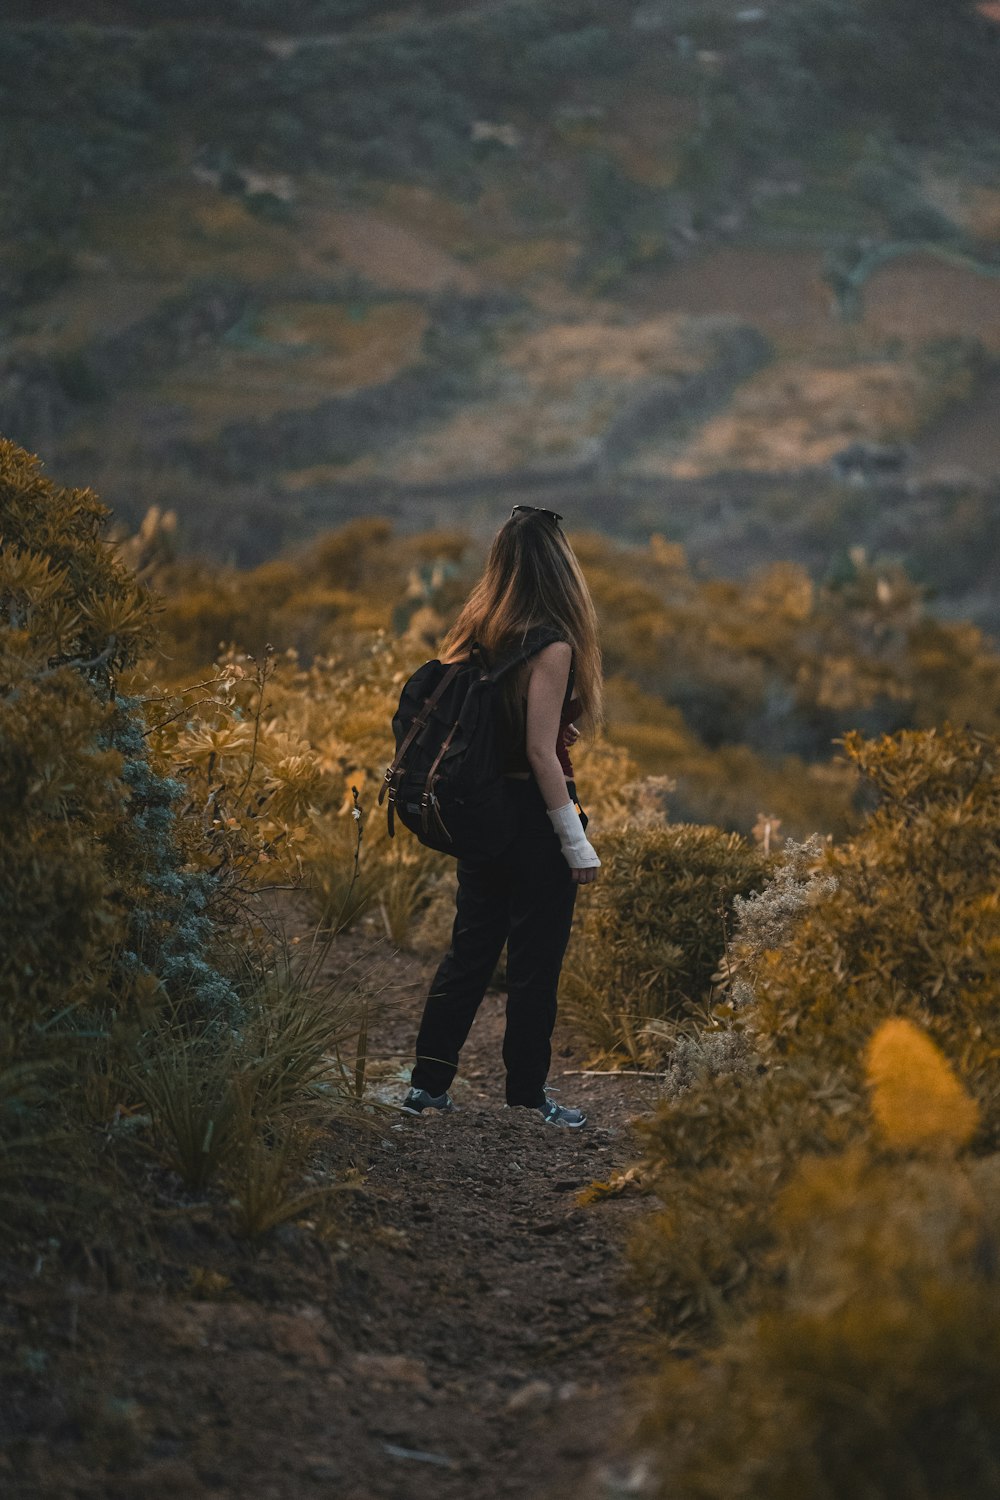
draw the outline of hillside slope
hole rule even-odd
[[[642,524],[628,496],[640,485],[643,515],[670,535],[672,487],[741,473],[790,485],[805,513],[834,456],[853,443],[895,443],[919,513],[922,485],[933,480],[986,505],[998,466],[989,385],[1000,360],[1000,106],[989,82],[1000,59],[1000,26],[957,0],[943,13],[914,0],[797,0],[753,8],[722,0],[675,5],[584,0],[387,7],[362,0],[219,0],[210,10],[185,0],[50,0],[7,7],[0,69],[4,213],[15,229],[0,257],[0,427],[137,520],[151,502],[177,508],[188,545],[256,560],[309,529],[391,502],[406,519],[417,490],[467,519],[484,487],[582,486],[581,505],[610,531]],[[772,557],[799,544],[776,532]]]

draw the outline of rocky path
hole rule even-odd
[[[649,1201],[627,1192],[581,1208],[580,1190],[626,1167],[638,1152],[628,1121],[653,1103],[643,1079],[586,1079],[562,1037],[551,1081],[591,1114],[583,1131],[553,1130],[526,1112],[504,1112],[499,1062],[503,997],[488,995],[466,1050],[453,1116],[412,1119],[386,1112],[382,1129],[333,1147],[360,1185],[327,1228],[286,1225],[253,1251],[210,1222],[177,1222],[157,1289],[122,1283],[113,1266],[72,1277],[57,1304],[24,1286],[14,1300],[13,1319],[56,1353],[20,1393],[19,1441],[0,1448],[0,1489],[9,1496],[167,1500],[282,1500],[325,1494],[341,1500],[409,1500],[418,1493],[449,1500],[495,1495],[530,1500],[600,1500],[641,1491],[617,1480],[632,1470],[627,1431],[636,1380],[650,1360],[642,1301],[626,1282],[625,1240]],[[370,1072],[376,1097],[398,1099],[428,974],[427,966],[396,956],[373,1037]]]

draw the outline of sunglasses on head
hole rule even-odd
[[[547,517],[556,523],[562,522],[563,516],[551,510],[527,505],[515,505],[511,511],[511,519],[519,512],[540,514]]]

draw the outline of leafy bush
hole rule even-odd
[[[898,568],[874,564],[855,552],[835,579],[818,586],[798,566],[778,565],[743,583],[695,577],[679,550],[654,537],[646,547],[625,547],[591,535],[574,536],[601,615],[611,731],[643,773],[672,777],[671,814],[676,821],[708,823],[749,833],[763,808],[797,839],[818,829],[841,836],[857,825],[857,776],[852,764],[831,757],[835,740],[854,726],[871,733],[963,720],[988,733],[997,730],[1000,695],[1000,657],[977,629],[926,614],[920,591]],[[362,642],[380,629],[399,639],[411,670],[432,649],[471,581],[477,554],[468,539],[453,535],[394,536],[387,523],[370,518],[318,537],[311,546],[242,572],[191,562],[155,561],[149,575],[166,598],[161,623],[165,659],[159,674],[204,673],[225,641],[259,654],[267,640],[307,661],[318,655],[343,661],[355,693],[372,672],[354,672],[365,658]],[[392,692],[383,679],[383,697],[373,709],[370,769],[383,757]],[[580,789],[607,798],[605,777],[594,768]],[[338,713],[352,715],[349,698],[338,694]],[[301,684],[311,702],[314,687]]]
[[[0,1181],[6,1231],[14,1235],[48,1222],[50,1230],[102,1199],[108,1209],[119,1163],[106,1135],[130,1099],[144,1098],[181,1174],[197,1187],[225,1155],[244,1100],[234,1084],[251,1049],[255,1084],[251,1116],[257,1137],[277,1139],[290,1092],[300,1101],[316,1079],[289,1086],[310,1051],[303,1041],[301,982],[291,1008],[267,996],[273,946],[263,936],[250,899],[276,868],[295,873],[300,827],[323,802],[324,772],[289,734],[262,722],[267,675],[231,664],[194,688],[171,695],[156,691],[135,663],[153,639],[151,600],[101,534],[107,514],[91,491],[60,489],[42,474],[39,460],[0,440],[0,823],[6,852],[0,881]],[[324,1004],[319,1036],[324,1059],[346,1038],[344,1009]],[[346,1097],[348,1075],[329,1065],[330,1085]]]
[[[690,1067],[647,1127],[650,1176],[663,1208],[641,1228],[634,1255],[651,1301],[681,1340],[708,1320],[717,1320],[725,1337],[702,1361],[665,1364],[645,1420],[645,1441],[655,1447],[662,1494],[693,1499],[872,1492],[902,1500],[927,1493],[991,1496],[999,1479],[996,1250],[1000,1241],[1000,1156],[957,1160],[962,1150],[995,1151],[997,1122],[996,1050],[998,745],[996,739],[947,728],[867,743],[851,735],[846,752],[875,786],[879,801],[862,832],[841,849],[797,847],[770,887],[738,905],[733,1009],[717,1014],[715,1035],[750,1045],[733,1068]],[[710,1055],[712,1030],[699,1046]]]
[[[120,838],[131,796],[130,714],[113,696],[115,681],[149,638],[150,606],[99,535],[105,512],[90,491],[60,490],[42,475],[39,460],[0,439],[0,813],[5,856],[0,877],[0,1000],[5,1020],[1,1041],[3,1173],[19,1207],[10,1223],[32,1210],[32,1194],[19,1191],[20,1163],[53,1182],[62,1175],[44,1149],[47,1137],[65,1126],[67,1093],[76,1091],[80,1067],[117,1011],[149,1003],[149,985],[120,955],[129,948],[130,901],[146,891],[144,865],[135,842]]]
[[[679,550],[654,537],[647,548],[623,548],[589,535],[577,541],[602,621],[612,725],[645,771],[665,771],[677,780],[673,816],[749,829],[761,807],[775,812],[798,838],[816,830],[843,833],[851,826],[855,779],[849,769],[828,761],[834,740],[858,727],[870,734],[963,719],[986,733],[998,730],[996,704],[1000,699],[1000,661],[994,648],[973,627],[937,620],[926,614],[920,591],[898,567],[875,564],[856,551],[840,578],[818,586],[796,565],[775,565],[743,583],[695,578]]]
[[[869,1039],[888,1018],[918,1026],[955,1063],[979,1113],[975,1149],[994,1151],[1000,1122],[1000,1094],[995,1065],[998,1046],[998,874],[1000,775],[996,739],[946,727],[869,742],[850,735],[844,748],[875,789],[879,802],[858,835],[838,848],[791,851],[792,872],[741,906],[733,944],[728,1003],[716,1009],[715,1026],[735,1026],[755,1049],[757,1067],[694,1083],[664,1103],[647,1128],[652,1178],[665,1205],[637,1252],[661,1309],[688,1318],[717,1316],[727,1290],[757,1302],[782,1270],[775,1238],[775,1201],[805,1153],[827,1155],[869,1138],[865,1065]],[[919,1048],[895,1051],[892,1068],[918,1081],[928,1076]]]
[[[671,1361],[662,1372],[645,1425],[646,1439],[656,1445],[661,1493],[690,1500],[872,1493],[898,1500],[929,1494],[956,1494],[987,1500],[1000,1482],[1000,1377],[997,1267],[1000,1262],[1000,1156],[965,1162],[954,1158],[974,1124],[974,1107],[940,1052],[908,1023],[892,1022],[877,1032],[868,1055],[873,1112],[883,1127],[882,1140],[799,1165],[773,1210],[776,1290],[758,1316],[731,1325],[722,1345],[697,1364]],[[928,1135],[927,1120],[935,1119],[937,1135]]]
[[[128,736],[129,716],[113,698],[115,680],[149,638],[150,605],[99,536],[105,512],[89,491],[60,490],[42,476],[40,462],[5,440],[0,440],[0,805],[6,854],[2,876],[0,973],[5,1009],[13,1034],[27,1036],[57,1010],[88,1005],[106,994],[107,978],[95,973],[125,935],[126,921],[119,887],[135,883],[139,872],[130,858],[116,860],[117,824],[130,793],[122,735]]]
[[[851,1069],[876,1020],[889,1013],[909,1016],[960,1062],[962,1074],[983,1109],[986,1139],[995,1145],[1000,1131],[1000,1087],[995,1066],[1000,1030],[997,1000],[1000,977],[1000,763],[996,738],[946,726],[939,730],[908,732],[871,742],[849,734],[844,749],[874,790],[879,802],[859,836],[826,856],[838,888],[807,911],[782,950],[764,955],[754,984],[760,1026],[777,1056],[822,1056],[830,1068]]]
[[[655,1114],[641,1123],[646,1159],[644,1177],[659,1201],[656,1211],[640,1227],[631,1246],[635,1268],[657,1320],[676,1337],[685,1339],[724,1323],[734,1301],[741,1309],[757,1307],[783,1273],[776,1255],[773,1212],[775,1198],[807,1153],[822,1154],[847,1145],[852,1138],[860,1105],[857,1092],[819,1065],[801,1062],[775,1072],[758,1051],[753,1064],[718,1074],[708,1068],[692,1077],[688,1088],[668,1088]]]
[[[678,1020],[706,1001],[726,941],[726,929],[734,898],[762,884],[767,863],[759,849],[738,836],[710,827],[659,822],[604,831],[601,838],[602,875],[578,917],[566,962],[563,992],[572,1021],[601,1061],[647,1062],[662,1046],[662,1033],[649,1023]]]

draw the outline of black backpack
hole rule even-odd
[[[396,816],[425,846],[463,858],[488,858],[500,853],[513,836],[513,810],[506,794],[501,757],[500,684],[507,673],[562,636],[553,628],[538,627],[496,663],[491,663],[482,647],[473,643],[469,660],[446,665],[435,659],[424,664],[404,683],[397,712],[392,721],[397,751],[379,793],[380,806],[388,794],[388,834],[394,837]]]

